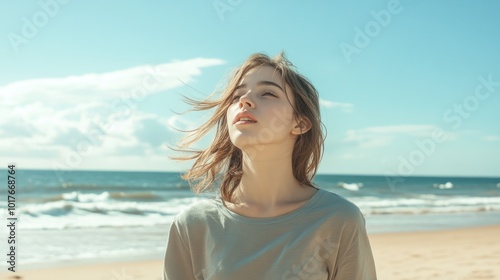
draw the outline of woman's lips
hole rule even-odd
[[[253,124],[257,122],[255,121],[245,120],[242,120],[235,122],[234,125],[244,125]]]
[[[256,118],[250,113],[246,111],[245,111],[237,114],[234,119],[233,124],[235,124],[239,122],[253,122],[253,123],[257,122]],[[250,119],[248,120],[240,120],[242,119]]]

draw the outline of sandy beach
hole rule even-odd
[[[370,236],[379,279],[451,279],[500,279],[500,225],[492,226],[438,231],[401,233],[389,233]]]
[[[500,279],[500,225],[492,226],[433,231],[394,233],[374,234],[370,236],[379,279]],[[21,271],[14,273],[0,273],[0,279],[18,279],[31,280],[46,279],[57,280],[61,279],[82,280],[94,279],[98,280],[161,279],[162,260],[155,260],[151,261],[121,262],[85,265]]]

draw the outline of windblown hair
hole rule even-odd
[[[323,125],[320,118],[319,99],[317,91],[309,81],[295,70],[295,66],[286,58],[283,52],[273,58],[261,53],[256,53],[252,55],[241,65],[232,71],[226,86],[220,93],[216,91],[204,100],[198,101],[184,96],[184,101],[192,107],[190,111],[203,111],[215,108],[215,112],[204,124],[193,130],[189,130],[187,135],[180,141],[174,150],[191,154],[186,156],[170,157],[175,160],[195,160],[192,168],[182,175],[182,179],[187,180],[196,194],[208,189],[212,189],[214,184],[220,184],[220,191],[222,199],[231,203],[233,194],[241,180],[243,173],[242,168],[243,152],[233,144],[230,139],[226,117],[226,112],[231,103],[234,90],[244,75],[251,69],[261,66],[271,66],[281,75],[283,82],[291,88],[296,103],[292,105],[296,120],[305,118],[309,120],[312,126],[308,131],[297,136],[292,155],[292,168],[295,179],[302,185],[313,186],[312,181],[315,175],[323,153],[324,136],[322,130]],[[208,134],[216,126],[215,138],[205,150],[187,150],[190,146]],[[218,98],[212,99],[218,93]]]

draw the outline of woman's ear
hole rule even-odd
[[[310,128],[311,130],[312,125],[308,118],[302,117],[304,118],[298,118],[296,123],[291,132],[292,134],[296,135],[300,135],[306,133]]]

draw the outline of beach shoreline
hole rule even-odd
[[[500,279],[500,243],[497,239],[500,235],[500,224],[496,225],[425,231],[377,233],[369,234],[377,269],[378,279]],[[15,279],[31,280],[40,279],[70,279],[74,280],[87,279],[119,280],[128,279],[161,279],[162,265],[162,258],[155,259],[134,261],[112,260],[104,261],[98,264],[94,263],[66,264],[63,266],[22,270],[15,273],[9,272],[0,272],[0,279],[10,280]]]

